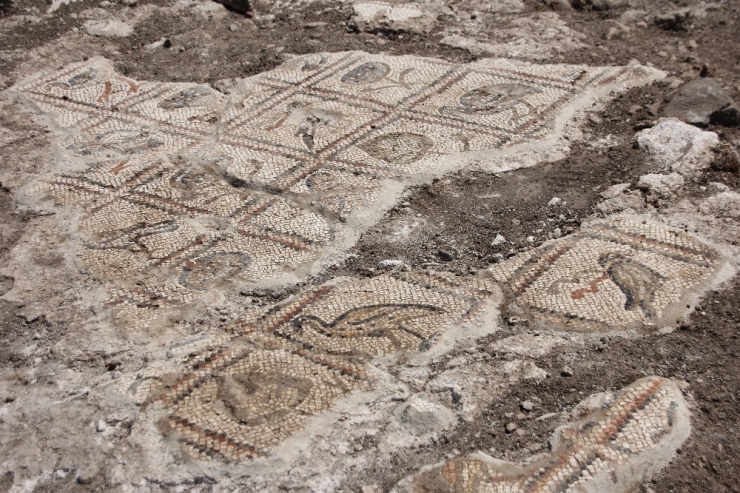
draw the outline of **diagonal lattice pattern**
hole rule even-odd
[[[556,65],[535,66],[500,60],[476,68],[429,59],[369,55],[355,52],[300,56],[274,70],[241,82],[229,97],[205,85],[133,81],[116,73],[107,61],[98,57],[28,81],[14,89],[54,117],[65,133],[59,143],[61,165],[70,170],[42,179],[33,193],[52,196],[58,203],[79,205],[83,212],[79,230],[85,239],[79,255],[96,274],[115,285],[107,303],[129,318],[133,326],[146,325],[146,313],[157,308],[191,303],[211,287],[229,280],[252,283],[289,274],[301,279],[331,250],[342,250],[357,232],[358,219],[389,206],[387,192],[415,175],[441,172],[445,156],[466,151],[496,150],[553,136],[560,108],[600,86],[614,87],[651,78],[650,72],[640,67],[602,68]]]

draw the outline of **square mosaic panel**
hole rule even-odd
[[[530,252],[522,253],[489,269],[495,279],[507,285],[520,305],[529,309],[545,328],[619,330],[674,323],[669,317],[670,309],[715,272],[719,258],[717,252],[682,231],[652,221],[620,217],[616,217],[602,224],[591,226],[569,237],[549,242]],[[684,309],[678,309],[678,316],[682,316]]]
[[[452,326],[459,326],[476,321],[485,301],[492,296],[490,281],[435,274],[405,274],[385,275],[366,280],[350,279],[309,289],[284,302],[263,310],[247,312],[230,330],[232,338],[219,349],[205,353],[193,366],[193,371],[183,376],[166,392],[158,398],[168,408],[170,425],[188,451],[201,459],[242,460],[269,455],[281,442],[303,428],[310,417],[328,409],[341,397],[349,392],[372,389],[374,383],[365,362],[374,356],[399,352],[416,353],[428,350],[435,339]],[[149,381],[137,391],[144,392],[154,388]]]

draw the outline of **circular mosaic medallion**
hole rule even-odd
[[[423,135],[408,133],[395,133],[391,134],[382,135],[360,145],[359,147],[368,154],[373,157],[387,162],[393,164],[403,165],[412,163],[422,159],[433,146],[433,141],[429,138]]]
[[[530,94],[540,92],[540,90],[532,87],[515,84],[507,83],[505,84],[494,84],[478,88],[470,91],[461,96],[459,101],[462,107],[468,112],[491,112],[506,109],[520,102],[522,98]]]
[[[390,66],[384,63],[376,62],[369,62],[356,67],[348,72],[341,78],[341,82],[348,84],[368,84],[380,81],[390,73]]]

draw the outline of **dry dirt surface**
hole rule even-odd
[[[0,0],[0,492],[65,491],[525,492],[740,492],[740,277],[740,43],[740,1],[650,0],[278,0]]]

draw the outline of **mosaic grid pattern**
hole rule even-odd
[[[658,324],[671,304],[678,302],[693,287],[705,280],[714,272],[717,259],[716,252],[681,231],[650,221],[638,221],[617,217],[603,224],[587,228],[572,236],[547,243],[532,251],[517,256],[490,269],[495,279],[509,286],[518,303],[527,307],[548,326],[553,324],[573,329],[621,329]]]
[[[646,458],[646,454],[660,445],[667,435],[673,433],[679,418],[679,407],[686,409],[680,392],[669,380],[659,377],[646,377],[615,393],[612,399],[581,423],[569,425],[561,430],[561,442],[553,454],[531,466],[523,468],[510,463],[488,461],[472,456],[451,460],[439,467],[421,473],[411,479],[409,490],[420,493],[426,491],[447,491],[457,493],[577,492],[595,490],[587,489],[597,476],[619,469],[629,470],[631,466]]]
[[[350,392],[372,388],[373,380],[364,364],[366,358],[398,351],[417,352],[426,350],[436,338],[452,325],[472,322],[492,293],[486,281],[431,274],[381,275],[367,280],[352,279],[337,284],[321,286],[304,291],[287,301],[260,312],[249,312],[230,328],[234,338],[218,350],[208,353],[195,364],[193,371],[179,379],[160,399],[168,407],[170,424],[180,437],[186,450],[200,459],[243,460],[268,455],[275,446],[301,429],[309,417],[330,408],[338,398]]]
[[[549,136],[558,108],[589,88],[607,83],[645,78],[639,68],[597,68],[557,65],[531,66],[500,60],[484,70],[422,58],[382,56],[353,52],[297,57],[274,70],[241,82],[238,94],[228,97],[205,85],[133,81],[116,73],[105,59],[94,58],[36,78],[15,88],[69,131],[60,141],[62,165],[85,163],[85,169],[58,174],[39,182],[34,193],[51,195],[60,204],[78,204],[85,213],[79,229],[88,240],[80,255],[100,277],[112,279],[117,288],[108,303],[136,319],[142,310],[189,303],[214,284],[234,278],[252,283],[320,260],[322,252],[345,236],[345,221],[354,213],[370,207],[383,208],[378,200],[387,180],[402,180],[417,172],[434,170],[445,155],[470,150],[496,149]]]

